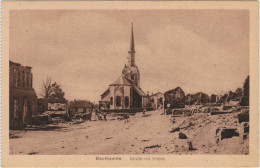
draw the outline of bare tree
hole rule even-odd
[[[41,87],[41,90],[39,94],[41,96],[44,98],[49,98],[52,92],[52,79],[50,77],[46,77],[48,78],[44,81],[44,79]]]

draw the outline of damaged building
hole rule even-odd
[[[185,94],[183,90],[179,87],[176,88],[171,90],[170,90],[164,93],[165,101],[165,109],[167,106],[167,104],[170,104],[170,108],[184,108],[185,106]]]
[[[110,84],[108,89],[101,95],[101,100],[99,101],[99,105],[103,110],[124,111],[130,111],[128,110],[135,111],[141,111],[142,109],[147,107],[148,102],[148,98],[146,94],[144,93],[140,87],[140,72],[136,64],[135,63],[135,50],[134,41],[133,24],[132,27],[130,44],[130,48],[128,52],[128,62],[124,67],[122,71],[122,73],[114,82]]]
[[[33,76],[31,70],[32,68],[28,66],[22,66],[21,64],[12,62],[13,61],[9,61],[9,125],[10,129],[20,129],[24,128],[27,124],[32,124],[33,120],[33,118],[37,116],[37,96],[34,89],[33,88]]]
[[[160,92],[158,92],[156,93],[151,95],[149,99],[149,107],[153,109],[159,109],[157,108],[162,107],[163,104],[164,94]]]
[[[74,101],[70,103],[70,107],[69,108],[71,117],[72,116],[74,116],[79,113],[92,113],[92,112],[94,108],[93,102],[92,104],[90,101],[84,100],[74,100]]]

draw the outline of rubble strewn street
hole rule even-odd
[[[84,155],[85,154],[192,154],[249,154],[249,123],[242,120],[239,123],[239,116],[244,116],[248,113],[248,108],[235,107],[232,113],[220,114],[213,115],[201,111],[190,115],[181,115],[179,116],[165,115],[162,110],[147,111],[146,114],[138,113],[132,115],[124,114],[129,117],[122,117],[122,115],[112,114],[108,114],[106,121],[102,120],[79,122],[66,122],[55,125],[51,124],[38,126],[29,126],[22,130],[10,130],[10,154],[34,155],[55,154],[63,155],[72,154]]]

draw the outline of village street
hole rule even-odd
[[[107,121],[92,121],[79,124],[61,124],[56,126],[48,127],[48,130],[44,130],[20,131],[14,131],[15,137],[10,139],[10,153],[13,154],[121,154],[126,153],[141,154],[144,147],[148,146],[161,144],[163,142],[170,141],[169,135],[170,121],[169,123],[170,116],[160,115],[161,112],[153,111],[148,113],[143,117],[143,113],[138,113],[128,119],[129,123],[124,120],[110,120],[109,117]]]
[[[229,154],[248,154],[248,143],[240,144],[237,136],[223,140],[217,144],[215,139],[216,129],[220,126],[238,126],[235,114],[217,115],[213,116],[206,114],[200,113],[190,116],[176,117],[173,122],[170,115],[161,115],[161,111],[151,111],[144,114],[140,113],[130,116],[129,120],[117,120],[117,117],[112,117],[110,114],[107,121],[88,121],[80,124],[64,123],[57,125],[49,125],[43,128],[28,128],[25,130],[16,131],[10,130],[10,154],[31,154],[42,155],[46,154],[67,155],[77,154],[81,155],[88,154],[201,154],[205,153],[218,154],[224,153]],[[188,139],[179,139],[179,133],[181,131],[187,135]],[[188,142],[192,140],[194,150],[188,150]],[[175,132],[169,132],[175,127],[180,127],[182,130]]]

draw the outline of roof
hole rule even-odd
[[[79,101],[74,101],[71,107],[74,108],[87,107],[91,107],[92,105],[92,103],[88,101],[84,100],[77,100]]]
[[[107,96],[105,97],[98,102],[109,102],[110,101],[109,96]]]
[[[122,75],[120,75],[117,79],[116,81],[115,81],[111,84],[109,85],[124,85],[131,86],[131,83]]]
[[[109,87],[106,91],[101,94],[101,96],[103,96],[109,92]]]
[[[156,96],[160,94],[161,95],[165,95],[163,93],[159,92],[153,94],[150,96]]]
[[[134,89],[139,95],[143,97],[147,95],[141,90],[142,89],[134,85],[132,85]]]

